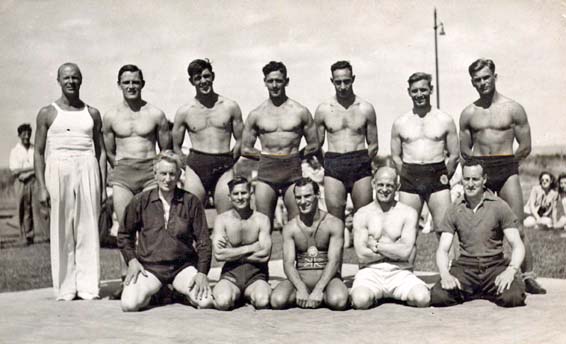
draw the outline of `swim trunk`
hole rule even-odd
[[[369,289],[375,296],[382,294],[384,298],[391,298],[402,301],[407,301],[410,292],[414,287],[422,285],[426,287],[426,284],[420,279],[410,270],[401,268],[395,264],[384,262],[370,265],[359,270],[354,279],[352,287],[352,291],[358,287],[363,287]]]
[[[446,166],[444,162],[437,162],[439,163],[425,164],[419,164],[403,163],[403,164],[400,174],[400,187],[399,191],[415,194],[419,194],[421,197],[425,197],[431,194],[442,190],[446,190],[450,188],[448,174]]]
[[[255,263],[247,262],[231,261],[229,262],[225,262],[222,269],[220,279],[228,280],[239,288],[240,292],[244,293],[245,289],[258,280],[262,280],[267,282],[269,278],[268,265],[267,263]]]
[[[234,161],[232,152],[222,153],[205,153],[191,148],[186,163],[199,177],[206,191],[213,193],[216,187],[217,182],[224,173],[232,168],[235,163]]]
[[[143,159],[127,158],[123,158],[117,160],[113,171],[111,184],[120,186],[129,190],[135,195],[147,188],[154,187],[157,185],[155,179],[153,169],[153,163],[154,157]]]
[[[258,180],[267,184],[279,195],[283,195],[289,186],[290,186],[302,177],[301,160],[298,153],[294,154],[286,155],[271,155],[261,154],[259,162],[258,173]]]
[[[518,167],[519,167],[518,161],[515,159],[513,155],[503,155],[499,156],[477,156],[469,157],[470,160],[478,161],[483,165],[484,172],[487,176],[486,187],[494,192],[499,193],[508,178],[519,173]]]
[[[368,149],[361,150],[344,153],[327,152],[324,157],[324,164],[325,176],[334,178],[341,181],[344,185],[348,193],[351,193],[354,183],[359,180],[366,177],[371,176],[371,161],[368,155]]]
[[[142,263],[143,268],[150,272],[164,285],[172,284],[175,278],[181,271],[190,266],[194,266],[194,263],[187,262],[180,264],[177,262],[173,262],[170,264],[148,264]]]
[[[297,270],[320,270],[325,268],[328,263],[328,256],[327,251],[318,251],[313,245],[305,252],[297,254],[296,260],[296,264]]]

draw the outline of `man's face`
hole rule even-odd
[[[333,71],[331,80],[335,88],[336,92],[336,96],[339,98],[347,98],[353,94],[353,85],[355,78],[352,73],[347,67],[343,69],[338,69]]]
[[[141,91],[144,86],[144,82],[141,77],[139,72],[131,72],[127,71],[122,74],[120,78],[119,86],[122,91],[125,100],[132,100],[141,98]]]
[[[214,73],[207,68],[201,72],[193,75],[190,79],[191,84],[195,87],[197,94],[205,95],[210,94],[213,90]]]
[[[26,130],[25,130],[19,134],[20,142],[21,140],[22,145],[26,146],[26,147],[30,145],[31,132]]]
[[[484,175],[482,167],[478,165],[473,166],[465,166],[462,171],[463,175],[462,180],[463,183],[465,196],[469,198],[474,198],[479,196],[483,193],[485,185],[486,180],[486,176]]]
[[[163,160],[162,160],[154,167],[155,178],[157,182],[159,189],[163,192],[170,192],[174,190],[177,184],[177,182],[180,176],[180,170],[177,169],[177,164]]]
[[[268,90],[270,97],[274,98],[284,96],[285,88],[288,84],[289,80],[281,71],[273,71],[266,75],[264,79],[264,82]]]
[[[230,199],[233,206],[236,209],[242,210],[243,209],[249,208],[250,204],[250,200],[251,194],[246,184],[242,183],[243,184],[238,184],[234,186],[234,187],[230,193]]]
[[[395,193],[397,189],[397,175],[395,171],[391,168],[384,167],[378,170],[373,180],[373,185],[376,195],[376,199],[381,203],[390,203],[394,201]]]
[[[299,186],[295,187],[294,194],[297,205],[301,214],[308,214],[312,213],[317,210],[318,202],[318,198],[313,189],[312,183],[311,185],[310,183],[304,186]]]
[[[430,106],[430,97],[432,93],[432,87],[427,80],[420,80],[412,83],[409,88],[408,91],[413,103],[414,108],[424,108]]]
[[[58,82],[61,87],[62,91],[65,95],[75,95],[79,93],[80,87],[82,83],[82,77],[80,72],[78,68],[71,65],[67,65],[60,69],[58,76]]]
[[[487,95],[492,94],[495,90],[495,85],[497,77],[497,74],[492,73],[492,72],[487,65],[481,69],[473,74],[472,79],[471,77],[472,84],[479,94],[480,95]]]

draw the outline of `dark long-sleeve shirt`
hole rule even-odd
[[[205,214],[202,204],[196,196],[177,188],[172,199],[167,229],[165,225],[163,205],[156,188],[136,195],[126,208],[123,224],[120,228],[117,237],[118,245],[124,258],[127,262],[136,257],[141,264],[162,265],[182,265],[188,262],[196,266],[198,271],[207,274],[210,268],[211,260],[211,242]],[[138,243],[136,248],[136,235],[139,231]]]

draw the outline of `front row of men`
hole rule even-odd
[[[526,297],[524,285],[518,273],[525,251],[518,229],[519,221],[506,203],[485,188],[486,175],[480,162],[471,160],[463,165],[464,195],[450,206],[442,223],[437,229],[441,237],[436,259],[441,279],[431,290],[414,274],[411,259],[416,240],[417,212],[411,207],[395,200],[395,194],[398,188],[398,175],[395,168],[387,165],[378,168],[372,180],[376,200],[358,210],[354,218],[354,246],[360,265],[350,292],[341,278],[343,235],[343,221],[318,208],[318,184],[307,178],[300,179],[292,189],[300,213],[283,227],[283,268],[288,279],[280,282],[273,291],[269,284],[268,261],[272,252],[269,217],[250,208],[251,184],[244,178],[236,177],[229,184],[232,209],[219,215],[215,222],[211,241],[202,204],[196,196],[177,187],[183,164],[173,151],[162,151],[155,160],[154,171],[158,188],[145,191],[135,196],[125,209],[124,224],[118,235],[118,243],[129,266],[121,302],[123,311],[136,311],[148,306],[152,296],[169,284],[195,307],[229,310],[245,300],[258,309],[265,308],[281,309],[289,307],[316,308],[324,304],[331,309],[344,310],[351,304],[354,309],[368,309],[384,299],[398,300],[417,307],[454,305],[476,298],[488,299],[503,307],[523,306]],[[211,264],[212,252],[217,260],[224,263],[219,281],[212,291],[206,278]],[[459,235],[461,256],[449,269],[448,252],[455,232]],[[510,263],[503,258],[503,238],[508,240],[512,249]]]

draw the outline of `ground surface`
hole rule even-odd
[[[489,302],[480,300],[449,308],[432,308],[418,309],[390,303],[383,304],[369,311],[355,311],[335,312],[324,309],[310,310],[293,309],[282,311],[265,310],[256,311],[248,305],[227,313],[213,310],[197,310],[181,304],[171,304],[138,313],[122,313],[117,300],[55,302],[50,288],[0,294],[0,343],[220,343],[464,343],[566,343],[566,332],[563,327],[566,304],[566,280],[541,279],[549,293],[545,296],[528,296],[526,307],[511,309],[500,308]],[[275,280],[282,276],[281,260],[270,263],[270,269]],[[346,265],[344,271],[345,277],[352,277],[356,270],[355,265]],[[116,287],[116,282],[103,283],[105,295]],[[210,279],[218,279],[218,269],[212,269]],[[435,276],[425,275],[424,279],[430,283]]]

